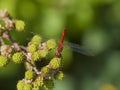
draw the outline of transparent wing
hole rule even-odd
[[[94,53],[90,50],[84,47],[74,43],[66,42],[64,43],[67,44],[69,48],[78,53],[89,56],[94,56]]]

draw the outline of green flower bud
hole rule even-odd
[[[13,54],[12,59],[15,63],[19,63],[18,64],[23,62],[25,59],[25,55],[24,54],[20,52],[17,52]]]
[[[42,39],[43,38],[38,35],[36,35],[32,38],[31,42],[32,42],[38,45],[41,43]]]
[[[23,88],[25,84],[26,83],[22,80],[20,80],[19,82],[18,80],[17,86],[17,90],[23,90]]]
[[[0,56],[0,67],[3,67],[7,65],[8,61],[7,57],[3,56]]]
[[[34,72],[31,70],[29,70],[25,72],[25,77],[28,81],[29,80],[34,78]]]
[[[37,45],[36,44],[33,44],[29,45],[27,49],[29,53],[30,52],[32,53],[35,52],[37,49]]]
[[[45,74],[49,73],[49,68],[45,66],[45,68],[44,66],[41,70],[41,72]]]
[[[23,88],[23,90],[32,90],[32,85],[30,84],[25,84]]]
[[[34,61],[38,61],[40,59],[40,55],[39,52],[34,52],[32,55],[32,60]]]
[[[50,62],[49,64],[52,69],[55,69],[60,68],[61,64],[61,58],[53,58]]]
[[[55,75],[55,79],[60,80],[62,80],[64,76],[64,73],[61,71],[59,72]]]
[[[47,41],[46,44],[48,49],[54,49],[56,46],[56,41],[53,39],[51,39]]]
[[[39,54],[41,58],[45,58],[47,56],[48,52],[48,50],[39,50]]]
[[[46,79],[45,81],[44,79],[44,88],[47,88],[44,90],[48,89],[46,90],[50,90],[54,88],[54,83],[52,79],[48,80],[50,79]]]
[[[37,77],[35,81],[33,83],[33,88],[41,88],[42,87],[44,83],[43,82],[43,77]]]
[[[15,27],[17,31],[24,31],[25,25],[24,21],[20,20],[15,20]]]

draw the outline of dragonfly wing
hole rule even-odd
[[[93,54],[92,50],[90,50],[85,47],[81,46],[77,44],[67,42],[68,47],[74,51],[78,53],[80,53],[84,55],[90,56],[94,56],[94,52]]]

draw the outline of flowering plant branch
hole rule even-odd
[[[54,79],[61,80],[63,80],[62,79],[64,75],[62,71],[61,70],[61,55],[63,47],[63,43],[64,37],[66,30],[64,30],[64,32],[62,36],[62,39],[58,46],[58,48],[54,57],[44,66],[40,68],[37,67],[36,64],[37,63],[42,61],[45,62],[44,58],[48,57],[48,55],[52,49],[54,49],[57,47],[56,42],[54,39],[50,39],[45,42],[42,42],[42,37],[38,35],[34,35],[30,41],[29,42],[27,46],[20,45],[11,37],[10,32],[11,30],[15,30],[19,32],[24,30],[25,25],[24,21],[20,20],[13,19],[6,9],[5,11],[0,11],[0,45],[1,43],[0,50],[0,67],[4,67],[11,61],[12,61],[17,64],[25,63],[26,72],[25,73],[25,77],[21,80],[18,81],[17,86],[17,90],[52,90],[54,87]],[[4,38],[8,40],[10,43],[11,44],[6,44],[4,40],[3,40]]]

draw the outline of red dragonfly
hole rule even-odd
[[[71,43],[67,43],[69,46],[70,47],[75,51],[79,53],[81,53],[88,56],[93,56],[93,53],[83,47],[80,47],[79,45]],[[56,54],[54,55],[59,58],[61,57],[61,55],[63,49],[64,41],[66,33],[66,29],[64,29],[62,33],[61,41],[59,42]]]
[[[81,46],[77,44],[69,42],[64,41],[67,30],[65,28],[62,33],[61,39],[59,43],[58,42],[57,52],[55,54],[56,57],[61,57],[61,54],[63,50],[64,44],[65,42],[67,44],[67,48],[68,47],[72,50],[78,53],[80,53],[87,56],[94,56],[94,55],[91,50],[88,49],[83,46]],[[26,32],[29,33],[35,34],[37,33],[31,32]],[[28,38],[28,40],[29,40],[29,39]]]

